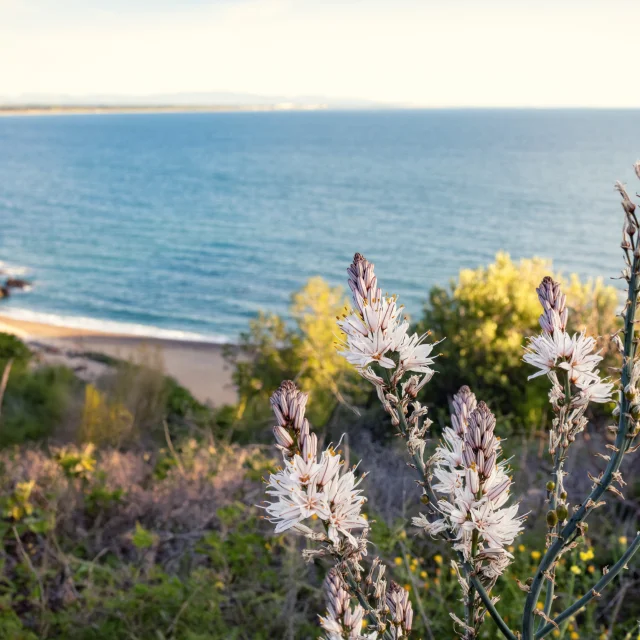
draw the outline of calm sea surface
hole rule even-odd
[[[26,272],[35,282],[34,290],[0,303],[0,312],[37,320],[177,337],[205,336],[212,340],[234,339],[259,309],[285,313],[291,293],[315,273],[341,284],[353,253],[359,250],[376,263],[383,289],[397,292],[415,318],[431,284],[446,284],[461,268],[487,264],[500,248],[517,257],[539,255],[552,258],[557,267],[586,276],[613,276],[620,270],[621,209],[612,185],[617,178],[637,189],[631,165],[640,157],[640,111],[457,111],[87,115],[0,118],[0,257],[7,272]]]

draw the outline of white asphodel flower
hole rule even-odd
[[[345,320],[344,322],[338,324],[345,333],[346,337],[343,350],[338,352],[345,357],[349,363],[359,369],[363,369],[372,363],[378,363],[381,367],[389,369],[395,368],[396,365],[394,361],[386,355],[392,349],[393,343],[392,337],[389,333],[379,329],[374,332],[363,335],[358,332],[351,332],[352,323],[347,324]]]
[[[378,286],[373,264],[369,262],[360,254],[356,254],[352,263],[348,269],[349,285],[353,295],[353,311],[337,321],[344,335],[339,353],[358,369],[364,377],[377,386],[381,386],[384,382],[381,378],[369,370],[369,365],[376,363],[385,369],[397,370],[401,376],[409,372],[422,373],[428,378],[434,373],[430,366],[434,361],[432,356],[433,344],[424,343],[428,335],[408,334],[409,324],[401,315],[402,307],[397,307],[397,296],[383,296]],[[415,386],[421,388],[427,381],[423,381]]]
[[[293,528],[301,531],[302,522],[315,516],[326,524],[326,538],[339,547],[344,539],[354,546],[358,544],[352,531],[369,529],[368,521],[362,516],[361,510],[366,500],[358,488],[362,478],[357,479],[352,469],[344,472],[341,456],[330,446],[317,458],[317,437],[309,432],[309,424],[304,415],[307,396],[299,392],[292,382],[286,381],[274,395],[272,402],[275,414],[283,433],[276,429],[276,439],[283,454],[283,468],[269,477],[265,493],[275,500],[263,506],[269,520],[276,525],[277,533]],[[300,449],[296,451],[294,437],[297,437]]]
[[[424,342],[428,335],[424,333],[421,337],[417,333],[407,337],[400,343],[398,348],[399,356],[399,364],[402,370],[406,372],[412,371],[417,373],[432,374],[434,373],[430,367],[434,362],[433,358],[429,357],[433,350],[434,345]]]
[[[441,517],[431,520],[424,515],[413,519],[413,524],[433,536],[447,531],[456,541],[455,549],[461,552],[466,559],[476,563],[476,569],[493,580],[509,565],[510,554],[505,550],[522,530],[522,518],[517,515],[518,505],[505,506],[510,498],[511,479],[506,472],[505,463],[497,461],[501,451],[500,439],[494,435],[495,419],[484,402],[478,403],[468,387],[464,387],[454,396],[452,420],[453,428],[445,428],[442,443],[436,450],[431,462],[434,477],[437,481],[433,486],[434,491],[442,496],[436,505]],[[477,548],[473,557],[472,543],[474,530],[477,534]]]
[[[613,387],[606,380],[602,380],[596,368],[603,359],[596,347],[596,341],[592,336],[587,336],[584,330],[571,336],[565,331],[568,315],[565,296],[561,292],[559,284],[553,281],[550,277],[545,277],[537,291],[543,310],[540,320],[542,334],[530,337],[522,360],[539,370],[528,378],[530,379],[546,374],[551,378],[553,386],[557,387],[557,376],[568,377],[569,381],[583,392],[576,400],[578,404],[590,401],[597,402],[608,402],[611,398],[610,393]]]

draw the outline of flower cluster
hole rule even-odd
[[[339,454],[331,447],[324,450],[318,460],[317,437],[309,432],[309,421],[304,417],[307,395],[299,391],[291,381],[285,381],[272,397],[271,402],[278,423],[274,428],[277,445],[283,452],[283,468],[269,477],[266,493],[277,500],[265,506],[270,521],[276,524],[276,533],[292,528],[304,533],[310,533],[310,529],[300,523],[315,516],[325,523],[327,539],[337,546],[343,544],[345,537],[355,548],[358,544],[351,531],[368,529],[368,522],[360,512],[365,499],[357,488],[363,478],[357,479],[352,470],[342,470],[343,462]]]
[[[412,520],[414,524],[432,535],[445,533],[454,540],[454,548],[461,553],[464,560],[474,563],[475,569],[490,587],[513,559],[507,548],[522,529],[522,518],[517,516],[518,505],[505,506],[510,496],[511,479],[507,473],[506,462],[498,461],[501,451],[500,439],[494,433],[496,420],[484,402],[478,403],[475,396],[465,385],[453,398],[452,426],[444,430],[442,443],[437,449],[431,461],[435,481],[433,488],[440,496],[437,507],[441,515],[430,521],[424,514]]]
[[[401,316],[403,306],[397,307],[397,296],[384,296],[378,287],[373,265],[357,252],[348,270],[348,283],[352,293],[354,308],[349,314],[345,314],[337,323],[345,335],[343,349],[340,353],[367,378],[374,382],[382,379],[371,369],[370,364],[378,364],[381,368],[394,371],[394,375],[398,380],[407,372],[423,373],[425,377],[424,385],[433,374],[431,353],[434,345],[424,342],[428,334],[420,335],[416,334],[408,335],[409,324],[406,318]]]
[[[366,635],[362,635],[364,615],[364,609],[358,604],[351,608],[351,599],[340,576],[335,569],[331,569],[324,580],[324,588],[327,605],[327,612],[325,616],[320,616],[320,625],[326,633],[325,640],[361,640],[368,639],[375,640],[376,632]]]
[[[365,474],[357,480],[353,469],[345,470],[341,456],[329,445],[318,458],[318,441],[304,415],[308,396],[297,389],[293,382],[285,381],[270,399],[277,422],[273,430],[278,448],[283,454],[283,467],[269,477],[265,493],[275,499],[263,506],[277,533],[291,529],[323,545],[318,549],[307,549],[302,554],[309,560],[321,557],[332,557],[335,563],[325,582],[328,600],[327,616],[320,618],[327,640],[373,640],[378,637],[390,640],[406,639],[410,631],[413,615],[407,592],[393,583],[388,590],[385,578],[385,566],[375,557],[367,577],[363,578],[361,562],[367,551],[368,522],[361,512],[365,499],[358,487]],[[371,623],[372,631],[362,636],[364,609],[360,603],[351,609],[351,598],[357,595],[359,601],[368,603],[366,614]],[[318,519],[324,526],[324,531],[316,531],[302,522],[310,519]],[[361,532],[357,538],[354,534],[355,530]],[[345,579],[352,581],[347,586]]]
[[[407,445],[412,455],[417,452],[421,458],[426,443],[424,437],[431,423],[426,417],[427,410],[417,401],[418,394],[434,375],[432,353],[434,345],[425,341],[429,334],[408,334],[409,323],[406,318],[400,316],[403,307],[397,307],[397,296],[383,296],[378,284],[373,265],[360,254],[356,253],[352,263],[347,270],[349,286],[352,292],[353,310],[337,321],[344,335],[341,354],[354,365],[362,376],[374,385],[379,399],[384,409],[391,417],[392,424],[400,429],[401,434],[407,439]]]
[[[594,338],[586,335],[585,331],[570,336],[566,331],[568,312],[565,295],[561,292],[559,284],[549,277],[545,277],[536,291],[543,310],[539,321],[542,328],[542,333],[529,339],[523,360],[539,370],[528,379],[547,374],[555,385],[558,374],[564,374],[567,378],[580,392],[574,404],[587,404],[591,402],[605,403],[610,401],[613,385],[600,378],[599,372],[596,368],[602,359],[600,352],[595,352],[596,342]]]

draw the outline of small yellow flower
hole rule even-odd
[[[507,549],[509,553],[513,553],[515,549],[514,546],[511,545],[507,547]]]
[[[407,535],[405,530],[401,530],[403,531],[400,531],[399,536],[400,539],[406,539]]]
[[[619,544],[623,545],[623,546],[627,544],[628,541],[626,536],[620,536],[618,539]]]
[[[450,573],[452,576],[456,575],[456,572],[454,568],[452,568],[454,567],[450,568]]]
[[[587,570],[590,574],[593,574],[595,572],[595,568],[594,565],[588,565]]]
[[[411,591],[411,585],[409,584],[405,584],[404,587],[405,590],[409,592]]]
[[[395,564],[398,566],[400,566],[401,565],[403,561],[401,557],[396,557],[394,560]]]
[[[410,566],[410,570],[413,572],[415,572],[417,567],[417,565],[412,563]]]
[[[579,554],[580,558],[583,562],[587,562],[595,557],[594,554],[593,549],[589,549],[585,552],[582,552],[582,550]]]
[[[556,629],[556,630],[553,631],[552,634],[554,637],[560,637],[560,631]]]
[[[426,579],[428,574],[427,573],[427,572],[423,570],[423,571],[419,572],[421,573],[419,574],[422,579]]]
[[[438,554],[434,556],[434,560],[438,565],[442,564],[443,560],[442,556],[439,554]]]
[[[544,609],[544,605],[543,602],[539,601],[538,601],[536,605],[536,607],[538,610],[542,610]]]
[[[270,550],[271,550],[272,547],[270,543],[266,542],[264,546],[265,546],[265,549]]]
[[[533,560],[538,560],[540,559],[542,554],[541,553],[540,551],[535,550],[533,551],[532,551],[530,555]]]
[[[361,516],[363,519],[368,520],[368,515],[366,513],[362,513]]]
[[[225,586],[223,582],[219,581],[218,581],[214,583],[214,587],[219,590],[223,590]]]
[[[313,513],[315,514],[312,514],[311,519],[315,521],[315,520],[319,519],[318,518],[317,514]]]
[[[518,547],[518,551],[523,552],[527,549],[526,548],[525,545],[521,544]]]
[[[367,627],[368,623],[366,619],[363,619],[361,623],[361,626],[363,629]]]
[[[574,565],[573,564],[570,568],[570,571],[575,575],[580,575],[582,571],[581,570],[578,566]]]
[[[572,631],[570,635],[570,640],[578,640],[580,639],[580,635],[577,632],[573,631]]]

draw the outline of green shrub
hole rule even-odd
[[[0,375],[6,364],[11,358],[13,361],[13,367],[19,367],[27,363],[31,357],[31,353],[27,346],[19,339],[15,335],[0,332]]]
[[[468,384],[499,414],[512,417],[517,424],[539,426],[547,407],[546,381],[527,383],[527,377],[533,372],[522,361],[525,337],[539,332],[538,320],[541,310],[535,290],[545,275],[551,275],[562,284],[570,308],[569,329],[575,331],[585,328],[593,335],[609,335],[618,328],[616,315],[617,297],[614,287],[604,286],[600,279],[583,283],[575,275],[567,279],[553,273],[551,262],[538,258],[520,260],[515,264],[506,253],[498,253],[493,264],[473,270],[461,270],[457,281],[453,281],[448,288],[433,287],[420,326],[421,331],[432,330],[434,339],[447,338],[436,348],[441,355],[436,362],[437,374],[427,388],[427,399],[446,413],[449,399],[462,384]],[[610,359],[608,338],[601,343]],[[608,358],[601,367],[606,370]]]
[[[0,447],[49,437],[64,418],[73,393],[78,391],[81,385],[71,370],[65,367],[53,366],[30,371],[26,369],[16,371],[12,369],[4,398],[0,423]]]

